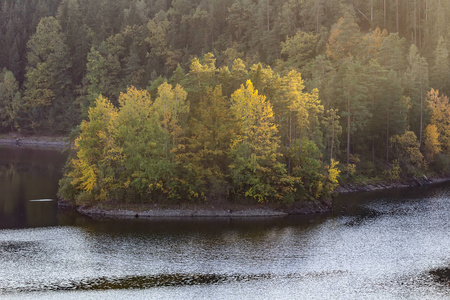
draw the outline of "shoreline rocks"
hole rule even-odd
[[[232,218],[236,217],[240,218],[245,217],[281,217],[289,215],[285,212],[279,211],[272,209],[251,208],[235,210],[230,209],[186,208],[174,209],[176,208],[164,209],[152,209],[140,211],[120,209],[116,210],[108,210],[95,207],[78,207],[77,210],[79,213],[95,217],[122,218],[200,218],[219,217]]]
[[[404,188],[415,187],[448,181],[450,180],[450,178],[429,178],[424,175],[423,177],[414,177],[410,179],[397,182],[390,182],[392,183],[385,182],[375,183],[371,183],[364,185],[348,184],[344,184],[337,188],[335,192],[339,194],[342,194],[358,192],[368,192],[372,191],[392,189],[399,188]]]
[[[59,200],[58,206],[62,208],[74,208],[81,214],[93,217],[110,218],[205,218],[215,217],[230,218],[269,217],[284,217],[290,215],[309,215],[326,213],[332,211],[333,203],[331,199],[316,201],[297,202],[288,206],[278,206],[251,204],[247,205],[226,205],[222,206],[204,205],[190,205],[178,207],[174,205],[169,207],[160,207],[156,204],[135,205],[131,208],[103,208],[92,206],[74,206],[63,200]],[[399,188],[415,187],[449,181],[450,178],[438,178],[430,179],[424,176],[420,178],[413,178],[409,180],[401,182],[385,183],[376,183],[365,185],[343,185],[336,190],[337,193],[342,194],[360,192],[366,192]]]

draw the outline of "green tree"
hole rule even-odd
[[[411,45],[408,57],[408,67],[406,76],[406,87],[405,89],[411,100],[411,115],[409,121],[410,126],[413,131],[417,132],[419,137],[419,144],[422,145],[422,135],[424,120],[424,101],[429,84],[428,69],[428,64],[425,59],[425,58],[420,55],[416,46],[415,45]]]
[[[353,136],[358,133],[363,133],[372,116],[369,107],[368,101],[369,97],[368,90],[368,86],[369,82],[366,68],[358,62],[347,61],[346,63],[342,65],[335,77],[335,81],[337,85],[338,99],[341,109],[340,109],[342,117],[344,117],[346,121],[345,127],[346,135],[346,163],[350,164],[350,157],[352,146],[351,141]]]
[[[405,58],[405,45],[406,41],[405,38],[401,38],[398,33],[391,33],[383,39],[377,58],[378,62],[387,69],[393,70],[399,75],[403,73],[407,66]]]
[[[321,134],[316,131],[320,128],[319,118],[323,112],[323,107],[320,102],[319,97],[318,90],[316,89],[309,93],[304,92],[304,86],[301,74],[293,70],[286,76],[284,86],[284,94],[289,110],[289,119],[288,142],[289,147],[288,162],[288,170],[290,174],[291,156],[291,147],[294,140],[297,140],[298,148],[298,165],[301,166],[302,148],[302,143],[303,139],[310,139],[316,136],[321,136]],[[296,132],[295,136],[292,132]]]
[[[430,85],[434,88],[446,94],[450,91],[449,87],[450,77],[450,69],[449,54],[447,46],[445,39],[441,36],[439,39],[436,49],[434,53],[434,63],[430,71]]]
[[[330,153],[329,158],[330,156],[330,165],[333,165],[332,161],[334,158],[333,154],[335,153],[335,149],[339,149],[338,145],[339,141],[338,137],[342,132],[342,127],[339,121],[340,117],[337,109],[330,109],[325,112],[325,115],[322,122],[325,128],[325,135]]]
[[[63,132],[78,119],[78,115],[71,100],[71,82],[68,71],[70,67],[70,59],[68,59],[68,49],[59,22],[53,17],[42,18],[37,27],[36,32],[31,38],[28,43],[28,64],[27,68],[24,98],[24,102],[30,112],[31,128],[35,131],[49,130],[53,132],[56,128]]]
[[[166,143],[169,134],[161,124],[160,116],[148,92],[144,90],[138,90],[134,87],[129,87],[126,93],[121,93],[118,100],[120,107],[117,117],[113,122],[115,133],[115,145],[120,145],[121,163],[115,166],[118,185],[115,191],[115,199],[130,202],[145,202],[161,200],[165,198],[173,198],[177,195],[170,183],[175,174],[175,164],[166,158]]]
[[[315,58],[316,54],[316,49],[318,40],[318,36],[307,32],[298,31],[294,36],[286,38],[286,41],[281,43],[281,54],[287,57],[285,64],[287,69],[293,68],[300,69],[309,63]]]
[[[158,88],[158,94],[153,106],[156,112],[158,113],[161,124],[165,131],[167,137],[165,141],[165,153],[166,159],[172,160],[172,150],[178,146],[181,135],[183,133],[183,129],[182,125],[186,123],[186,117],[190,109],[190,104],[187,98],[187,92],[178,84],[173,88],[169,83],[163,82]]]
[[[62,0],[58,8],[57,17],[58,22],[60,23],[62,32],[67,36],[66,40],[71,64],[69,69],[69,73],[74,84],[77,85],[81,84],[84,75],[86,71],[87,55],[91,47],[92,41],[92,31],[83,21],[82,11],[78,0]]]
[[[177,149],[177,155],[176,159],[177,163],[181,165],[184,171],[184,180],[187,187],[187,193],[188,197],[193,198],[210,199],[225,198],[229,188],[228,175],[230,140],[230,136],[234,136],[234,131],[231,112],[229,106],[229,100],[222,93],[221,86],[217,86],[213,89],[211,88],[207,91],[203,102],[199,104],[199,114],[189,122],[189,134],[184,147]]]
[[[19,112],[21,103],[21,96],[19,90],[19,85],[12,72],[4,68],[0,75],[0,123],[2,127],[9,128],[12,132],[14,130]]]

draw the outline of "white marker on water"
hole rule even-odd
[[[51,202],[55,200],[52,199],[36,199],[32,200],[29,200],[29,202]]]

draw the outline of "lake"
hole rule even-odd
[[[0,298],[17,299],[290,299],[450,299],[450,286],[448,278],[450,259],[450,183],[410,189],[347,195],[336,199],[333,211],[324,215],[259,218],[220,218],[140,219],[127,220],[95,219],[80,215],[72,210],[59,210],[54,200],[62,167],[67,155],[53,150],[25,149],[17,147],[2,147],[0,154]]]

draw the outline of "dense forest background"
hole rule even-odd
[[[68,174],[66,193],[79,198],[81,190],[98,199],[106,199],[116,190],[115,198],[123,198],[125,186],[115,187],[111,182],[123,182],[140,198],[146,188],[170,198],[191,196],[199,199],[215,187],[217,194],[239,194],[263,201],[268,198],[286,199],[296,193],[313,198],[327,195],[335,187],[336,172],[341,172],[340,180],[390,179],[434,173],[442,174],[450,171],[450,110],[447,95],[450,91],[449,37],[450,27],[446,21],[450,15],[450,2],[443,0],[125,0],[1,0],[0,8],[0,131],[38,134],[72,134],[78,137],[79,155]],[[140,117],[150,123],[145,137],[155,137],[154,143],[164,146],[144,155],[130,145],[131,132],[144,130],[131,124],[126,114],[134,112],[137,120],[147,108],[149,113]],[[95,126],[117,128],[104,134],[112,139],[95,140]],[[113,154],[122,159],[121,166],[130,166],[126,172],[115,167],[120,164],[111,160],[99,167],[98,162]],[[145,157],[152,157],[153,169],[145,171],[142,166]],[[101,153],[82,152],[90,147],[103,149]],[[127,157],[140,155],[142,162],[131,162]],[[196,178],[191,183],[173,178]],[[126,124],[131,131],[118,133]],[[153,148],[151,144],[138,146],[144,149]]]

